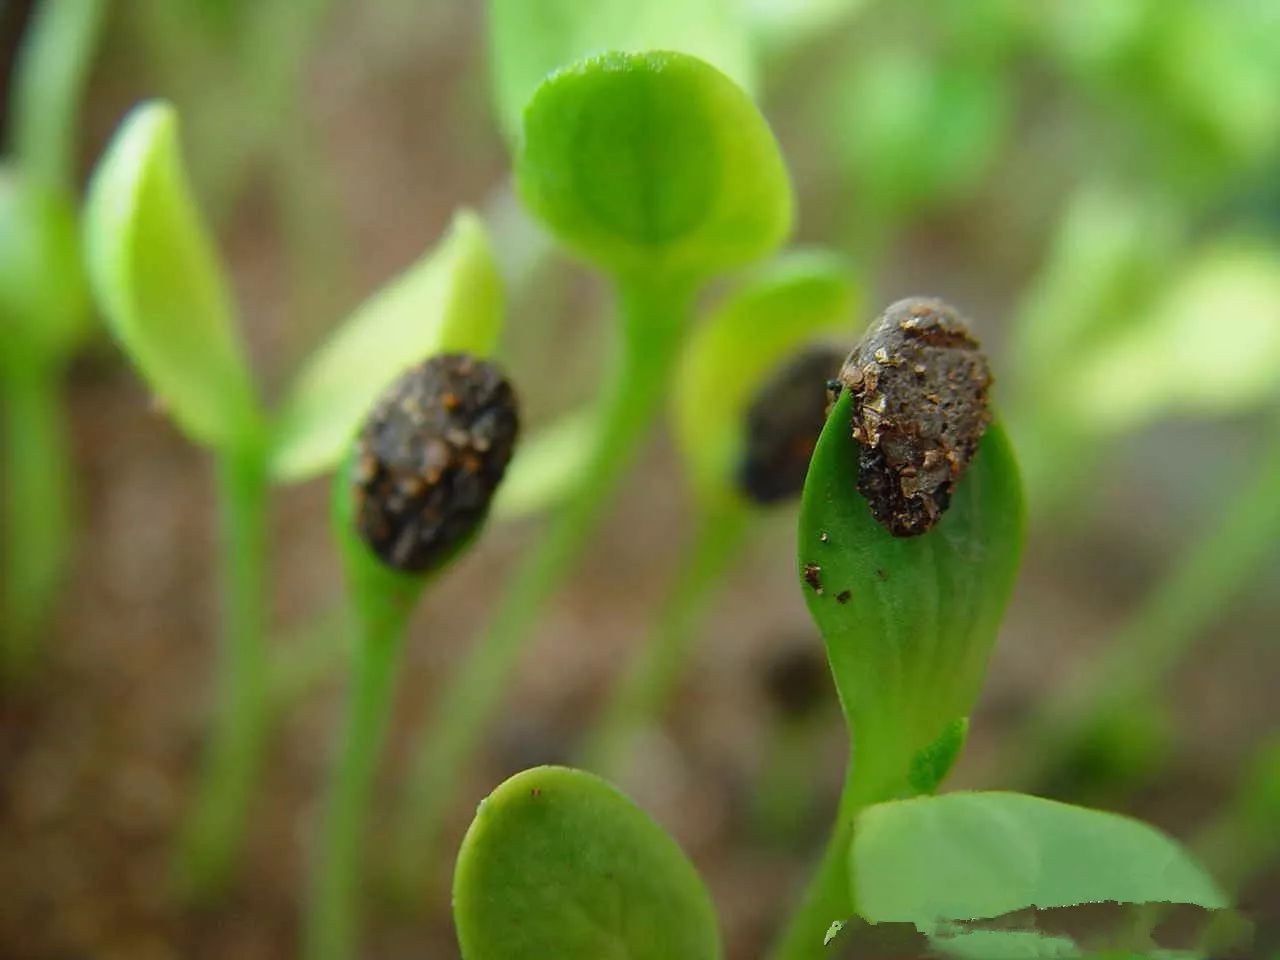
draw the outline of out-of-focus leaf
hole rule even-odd
[[[846,22],[868,5],[868,0],[736,0],[749,27],[753,43],[769,52],[796,47]]]
[[[55,189],[72,190],[75,174],[79,103],[105,14],[106,0],[44,0],[34,6],[32,21],[15,65],[12,101],[12,150],[25,176]]]
[[[500,331],[504,308],[502,287],[484,225],[475,215],[462,211],[441,243],[357,309],[313,356],[296,379],[280,414],[270,468],[275,479],[296,482],[333,468],[344,455],[357,426],[379,394],[403,369],[435,353],[458,351],[484,356],[492,351]]]
[[[809,339],[842,330],[852,335],[854,318],[858,313],[861,290],[840,258],[814,250],[786,255],[736,290],[688,337],[673,388],[672,409],[675,431],[694,489],[703,500],[714,501],[733,495],[735,470],[742,453],[745,411],[765,377]]]
[[[609,51],[640,52],[651,50],[672,50],[694,55],[717,67],[750,93],[754,88],[754,68],[745,21],[734,0],[489,0],[489,26],[491,69],[497,113],[506,137],[513,142],[520,136],[522,112],[540,83],[553,71],[587,57]]]
[[[920,797],[871,806],[859,815],[849,861],[859,914],[873,922],[910,922],[926,932],[935,929],[940,921],[994,917],[1027,907],[1050,908],[1097,902],[1191,904],[1215,910],[1228,904],[1212,878],[1173,840],[1140,821],[1021,794],[960,792],[933,797]]]
[[[855,174],[859,185],[858,203],[894,214],[950,200],[974,185],[989,166],[1007,130],[1010,116],[1009,85],[991,63],[952,61],[922,56],[918,50],[890,47],[850,61],[824,109],[840,154]]]
[[[1154,416],[1181,413],[1217,415],[1243,409],[1280,395],[1280,252],[1259,245],[1220,243],[1203,250],[1174,280],[1168,291],[1137,320],[1075,363],[1071,383],[1060,385],[1077,418],[1104,432],[1119,432],[1134,428]]]
[[[26,350],[35,350],[46,357],[59,357],[78,344],[89,328],[90,308],[89,292],[83,270],[76,212],[70,200],[56,187],[22,177],[16,171],[0,167],[0,322],[5,323],[6,356],[22,362],[18,355]]]
[[[553,506],[574,490],[582,471],[587,469],[590,453],[594,449],[597,418],[595,409],[585,408],[566,415],[521,442],[495,496],[491,515],[498,519],[513,519],[533,514]]]
[[[540,767],[510,778],[481,803],[459,854],[454,880],[454,916],[464,960],[599,960],[606,957],[625,957],[631,960],[714,960],[721,955],[715,911],[700,878],[675,842],[647,815],[609,783],[591,774],[564,768]]]
[[[233,318],[233,311],[220,264],[189,187],[179,151],[177,113],[166,103],[153,101],[140,105],[125,119],[95,172],[87,200],[85,247],[91,287],[110,329],[178,425],[195,441],[215,446],[225,445],[256,429],[261,416]]]
[[[985,673],[987,660],[1016,577],[1024,535],[1024,510],[1018,469],[1003,428],[992,423],[937,526],[923,535],[897,539],[872,518],[867,502],[857,490],[859,446],[851,434],[851,396],[846,390],[832,410],[812,458],[802,500],[798,537],[798,557],[804,595],[811,615],[823,634],[841,702],[852,731],[862,782],[872,797],[906,791],[913,756],[938,741],[951,723],[970,714]]]
[[[791,226],[791,192],[784,163],[769,127],[747,95],[716,68],[685,54],[659,52],[643,54],[610,54],[582,61],[553,75],[539,87],[524,114],[525,134],[516,164],[521,197],[562,242],[587,259],[615,273],[670,278],[697,279],[769,254],[783,241]]]

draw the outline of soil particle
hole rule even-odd
[[[803,576],[805,583],[819,595],[823,595],[823,589],[821,579],[821,569],[820,565],[812,563],[806,563],[803,568]]]

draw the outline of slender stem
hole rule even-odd
[[[74,184],[79,103],[105,13],[106,0],[47,0],[36,6],[34,18],[19,55],[12,98],[13,115],[11,148],[27,175],[69,191]]]
[[[769,960],[823,960],[829,955],[822,942],[832,922],[846,920],[854,915],[856,899],[851,884],[849,861],[856,817],[866,806],[908,795],[906,776],[907,761],[896,747],[902,739],[888,730],[874,731],[865,723],[851,723],[855,745],[850,758],[834,827],[817,867],[796,909],[768,954]]]
[[[1001,753],[1003,766],[992,778],[1004,787],[1035,784],[1051,773],[1052,765],[1101,717],[1122,704],[1149,700],[1160,692],[1170,674],[1210,624],[1228,610],[1230,600],[1251,582],[1280,544],[1280,497],[1276,493],[1280,477],[1280,434],[1249,467],[1253,481],[1233,490],[1215,526],[1181,555],[1165,578],[1144,600],[1086,672],[1046,702]]]
[[[406,622],[413,603],[387,598],[387,603],[364,605],[358,615],[361,635],[353,649],[354,675],[344,722],[339,754],[331,772],[323,814],[322,829],[305,921],[303,956],[308,960],[346,960],[355,955],[360,907],[361,852],[364,825],[393,700],[394,685],[404,640]]]
[[[402,901],[410,908],[422,902],[443,817],[452,806],[465,764],[488,730],[542,607],[572,571],[582,549],[636,453],[663,398],[692,293],[685,284],[664,284],[658,277],[646,284],[637,282],[619,284],[623,334],[615,373],[606,380],[600,428],[594,436],[595,447],[574,493],[568,497],[535,548],[524,559],[485,632],[441,694],[415,762],[399,813],[393,883]]]
[[[267,555],[266,523],[268,480],[263,445],[256,438],[239,448],[219,453],[217,468],[218,494],[220,499],[224,602],[212,741],[208,744],[200,793],[180,847],[179,878],[184,892],[198,900],[214,894],[226,885],[234,868],[245,835],[251,798],[261,765],[265,729],[267,665],[264,642]]]
[[[616,775],[628,756],[636,737],[655,722],[674,694],[688,662],[697,626],[745,537],[749,515],[743,506],[734,503],[700,508],[691,545],[682,554],[682,559],[650,635],[637,651],[608,697],[598,725],[584,751],[586,766],[606,776]]]
[[[60,394],[62,365],[33,358],[27,363],[8,365],[0,381],[3,407],[4,521],[3,622],[0,628],[0,684],[19,679],[31,668],[56,595],[62,584],[71,550],[72,521],[70,452]]]

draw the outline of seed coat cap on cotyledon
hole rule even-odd
[[[388,388],[374,407],[358,436],[351,479],[356,530],[363,541],[389,566],[407,572],[423,572],[445,561],[482,521],[512,455],[518,430],[515,393],[497,366],[464,354],[443,354],[412,367]]]
[[[908,537],[925,533],[935,525],[948,506],[954,486],[966,470],[991,419],[987,396],[993,380],[985,354],[956,310],[939,299],[909,298],[890,305],[844,362],[839,379],[853,397],[852,433],[860,446],[858,487],[876,520],[895,536]]]

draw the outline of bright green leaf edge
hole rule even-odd
[[[712,960],[722,956],[715,911],[702,881],[677,844],[660,826],[612,785],[591,773],[560,767],[540,767],[512,776],[481,803],[458,856],[453,889],[454,917],[464,960],[596,960],[607,957],[625,957],[629,960]]]
[[[90,285],[110,329],[178,425],[194,441],[220,448],[256,432],[261,416],[234,320],[230,296],[211,240],[198,211],[180,159],[177,112],[168,103],[153,101],[141,104],[127,116],[96,169],[88,191],[84,229],[86,259]]]
[[[1029,907],[1053,908],[1100,902],[1193,904],[1212,910],[1228,906],[1227,898],[1212,878],[1174,840],[1147,824],[1117,814],[1078,807],[1038,797],[1009,792],[957,792],[934,797],[919,797],[875,805],[859,814],[850,855],[850,870],[859,913],[870,922],[910,922],[926,933],[940,921],[992,918]]]
[[[277,421],[271,460],[271,476],[281,482],[299,482],[334,468],[345,454],[359,423],[384,389],[407,367],[434,354],[454,351],[486,356],[493,351],[500,333],[505,309],[503,287],[486,228],[474,212],[459,211],[443,241],[362,305],[316,352],[295,380]]]

